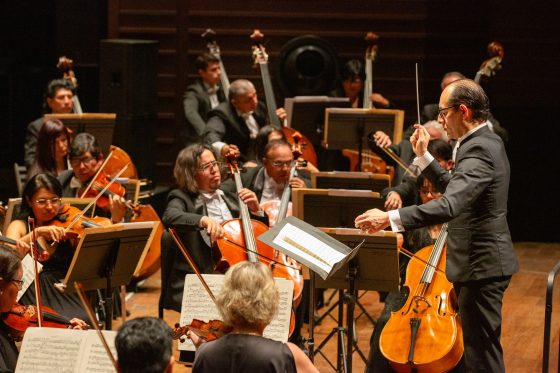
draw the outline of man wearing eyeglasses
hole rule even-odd
[[[97,141],[93,135],[84,132],[76,135],[70,146],[69,156],[72,169],[63,172],[57,177],[63,188],[63,197],[80,197],[84,188],[88,185],[103,163],[104,158]],[[98,211],[99,215],[111,216],[112,221],[115,223],[123,221],[126,211],[126,202],[123,197],[113,194],[109,198],[109,207],[105,214]]]
[[[431,180],[440,192],[444,192],[443,197],[420,206],[411,206],[387,212],[376,209],[369,210],[356,218],[355,223],[356,227],[372,233],[390,226],[396,232],[438,223],[449,222],[447,243],[446,270],[447,279],[453,283],[458,302],[459,314],[463,329],[464,363],[468,372],[504,372],[503,352],[500,341],[503,296],[513,274],[518,271],[518,264],[507,222],[507,202],[510,174],[510,167],[503,142],[488,126],[489,101],[482,88],[472,80],[462,79],[452,83],[443,90],[439,103],[439,122],[443,124],[450,138],[458,141],[454,153],[455,167],[451,174],[442,169],[427,149],[429,135],[421,125],[415,125],[417,129],[410,139],[414,150],[418,158],[417,163],[423,174]]]
[[[218,238],[223,237],[224,233],[223,222],[235,218],[240,216],[239,199],[243,201],[247,206],[252,218],[263,222],[268,225],[268,219],[260,207],[255,193],[247,188],[240,190],[238,194],[234,191],[224,191],[220,189],[222,177],[222,168],[216,157],[215,150],[208,145],[194,144],[185,148],[178,154],[173,171],[177,187],[168,194],[168,203],[162,217],[163,224],[167,227],[172,227],[177,230],[199,269],[203,273],[212,273],[214,269],[212,246]],[[162,272],[169,273],[163,281],[162,286],[162,293],[164,308],[176,310],[180,312],[182,299],[185,274],[194,272],[179,251],[170,249],[169,260],[162,260]],[[168,233],[164,232],[163,243]]]

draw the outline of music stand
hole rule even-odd
[[[341,108],[350,108],[350,103],[348,98],[339,98],[324,96],[296,96],[292,98],[286,98],[284,106],[287,114],[288,126],[302,133],[311,143],[315,147],[321,147],[321,142],[323,138],[324,125],[325,121],[325,109],[334,107]]]
[[[105,288],[105,298],[103,304],[106,317],[105,328],[111,331],[113,312],[113,287],[127,285],[136,271],[142,264],[140,260],[144,252],[148,250],[155,233],[156,222],[137,222],[116,224],[108,227],[92,228],[86,228],[76,249],[68,271],[62,284],[57,284],[57,288],[65,292],[71,292],[75,291],[73,283],[78,282],[82,284],[84,290],[95,290]]]
[[[311,173],[311,178],[312,188],[327,189],[347,189],[368,190],[380,192],[391,185],[390,175],[386,174],[376,174],[369,172],[328,171],[330,172],[315,172]]]
[[[357,169],[361,171],[362,159],[362,148],[367,145],[367,135],[378,130],[385,132],[391,139],[393,143],[397,143],[401,141],[404,116],[404,111],[400,110],[384,109],[358,109],[328,108],[325,114],[325,122],[324,141],[328,149],[358,149],[358,162]]]
[[[113,137],[116,120],[116,113],[85,113],[83,114],[46,114],[43,118],[56,118],[62,121],[66,127],[72,130],[74,136],[79,133],[86,132],[92,134],[96,139],[100,147],[104,154],[108,154],[110,145],[113,143]]]
[[[354,351],[358,352],[363,361],[367,364],[367,359],[354,339],[354,315],[355,305],[360,306],[364,312],[363,306],[358,302],[358,290],[398,291],[399,281],[399,270],[397,244],[397,236],[391,232],[382,231],[375,235],[362,234],[356,229],[320,228],[327,234],[350,247],[354,247],[365,239],[357,255],[332,276],[326,280],[316,277],[315,273],[311,272],[311,283],[314,287],[310,289],[313,294],[314,288],[332,288],[339,289],[338,316],[338,326],[331,331],[318,347],[314,354],[320,353],[332,367],[339,371],[344,367],[344,372],[352,372],[352,357]],[[321,351],[328,341],[337,334],[337,341],[338,351],[336,368]],[[346,303],[346,327],[343,323],[343,302]],[[310,331],[314,327],[315,319],[310,317]],[[327,312],[328,313],[338,305],[334,304]],[[346,350],[344,346],[344,340],[346,332]]]

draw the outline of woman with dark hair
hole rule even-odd
[[[71,139],[71,132],[59,119],[53,118],[45,121],[41,127],[38,137],[36,154],[37,154],[35,161],[28,171],[27,180],[39,173],[47,173],[57,177],[62,172],[70,168],[68,158],[68,150]]]
[[[54,176],[47,174],[37,174],[27,181],[23,191],[22,202],[19,216],[8,225],[6,236],[18,241],[17,249],[22,257],[29,251],[29,243],[31,239],[31,233],[28,229],[27,221],[29,217],[35,218],[36,235],[40,245],[49,252],[50,258],[43,263],[43,269],[39,276],[43,304],[53,309],[62,315],[70,318],[75,316],[85,320],[87,316],[76,293],[62,293],[53,286],[64,278],[69,267],[75,250],[71,241],[65,239],[65,229],[51,224],[64,206],[61,201],[62,188],[59,182]],[[36,296],[31,285],[21,298],[22,305],[35,304]],[[58,242],[54,250],[47,242]]]
[[[0,245],[0,315],[10,311],[16,300],[21,285],[23,273],[21,262],[17,252],[11,248]],[[3,322],[0,322],[0,372],[14,372],[17,363],[18,351],[13,339],[9,335],[9,331]]]

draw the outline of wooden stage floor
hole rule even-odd
[[[515,247],[520,261],[520,271],[513,278],[504,298],[502,344],[504,349],[507,371],[513,373],[541,372],[542,363],[544,323],[547,279],[548,273],[560,259],[560,243],[516,243]],[[156,316],[160,285],[159,271],[143,282],[138,292],[134,293],[127,303],[131,318],[145,316]],[[557,371],[560,318],[560,291],[556,290],[554,295],[550,362],[550,371]],[[358,345],[363,354],[367,357],[369,350],[369,340],[374,325],[363,314],[356,322]],[[383,307],[376,292],[367,292],[359,301],[372,317],[377,318]],[[319,346],[321,342],[336,326],[336,321],[327,316],[315,330],[315,347]],[[331,338],[322,352],[332,363],[336,365],[337,347],[336,338]],[[322,373],[335,371],[322,355],[316,355],[315,364]],[[358,353],[353,353],[353,372],[363,372],[365,364]],[[179,318],[179,313],[165,310],[164,319],[172,327]],[[174,366],[174,372],[191,372],[190,368],[182,365]],[[118,318],[113,324],[115,329],[122,323]],[[307,325],[302,333],[307,334]],[[179,356],[175,348],[174,355]],[[336,317],[336,310],[331,313]],[[319,311],[324,312],[325,308]]]

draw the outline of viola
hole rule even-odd
[[[124,173],[121,174],[121,177],[125,178],[134,179],[138,179],[138,174],[137,170],[130,157],[124,150],[114,145],[110,145],[109,150],[109,154],[107,158],[107,161],[103,169],[104,172],[112,178],[124,167],[128,164],[128,166]]]
[[[207,341],[211,341],[219,338],[224,335],[229,334],[233,329],[233,327],[226,325],[220,320],[210,320],[206,322],[194,318],[189,325],[180,326],[180,324],[176,323],[172,333],[173,339],[178,339],[182,342],[184,342],[183,336],[189,331],[194,332],[197,336],[206,340]]]
[[[457,300],[452,285],[445,276],[445,242],[447,235],[447,223],[444,223],[434,245],[428,246],[417,252],[411,259],[407,267],[405,285],[410,291],[406,302],[401,309],[391,315],[380,336],[380,349],[383,355],[391,362],[391,366],[398,372],[424,371],[429,372],[439,371],[444,372],[451,370],[459,361],[463,353],[463,342],[461,325],[457,309]]]
[[[15,303],[10,311],[7,312],[2,315],[2,322],[8,327],[10,335],[14,340],[19,341],[22,339],[25,332],[29,327],[38,327],[38,313],[36,305],[30,305],[26,306]],[[44,306],[42,306],[42,327],[67,328],[71,325],[69,320],[52,309]]]

